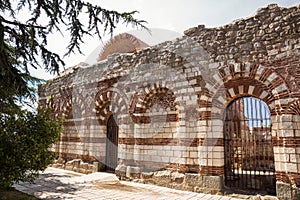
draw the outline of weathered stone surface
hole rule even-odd
[[[155,172],[142,172],[141,174],[141,178],[144,179],[149,179],[153,177],[154,173]]]
[[[219,176],[203,176],[203,187],[218,189],[222,189],[223,187],[223,177]]]
[[[73,171],[82,173],[87,174],[95,172],[98,172],[99,163],[94,163],[92,164],[83,162],[82,160],[78,159],[73,160],[66,162],[61,158],[60,158],[54,162],[54,163],[50,165],[51,167],[64,169]]]
[[[135,167],[127,166],[126,171],[126,177],[131,178],[136,178],[140,177],[141,170],[140,167]]]
[[[276,184],[277,196],[279,199],[283,199],[285,200],[289,199],[296,200],[300,199],[300,190],[299,188],[286,183],[278,182]]]
[[[276,189],[278,198],[281,199],[285,200],[292,199],[292,195],[291,186],[289,184],[277,182],[276,185]]]
[[[185,176],[184,180],[184,184],[194,186],[198,186],[202,187],[203,185],[203,180],[201,175],[192,173],[186,173]]]
[[[119,127],[118,144],[118,159],[119,165],[116,170],[118,176],[126,178],[143,178],[165,186],[190,189],[196,191],[215,192],[223,188],[224,164],[224,156],[223,113],[229,104],[240,97],[251,96],[263,100],[270,109],[272,121],[272,142],[274,153],[278,197],[287,198],[297,197],[300,183],[299,137],[300,93],[300,34],[300,6],[285,8],[272,4],[264,8],[258,10],[255,16],[237,20],[225,26],[214,28],[206,28],[202,25],[187,30],[183,37],[134,52],[109,55],[107,59],[90,66],[82,64],[69,69],[60,76],[39,87],[39,98],[41,106],[53,108],[53,117],[65,116],[64,129],[60,142],[51,148],[66,160],[80,159],[90,163],[97,161],[105,170],[107,135],[107,120],[113,114]],[[72,164],[65,165],[70,169],[90,171],[88,165]],[[198,173],[202,178],[187,174],[191,172]],[[193,185],[189,180],[198,179],[199,183]],[[142,174],[153,170],[153,175]],[[62,167],[65,163],[57,163],[56,166]],[[289,190],[287,185],[292,185],[294,189]]]

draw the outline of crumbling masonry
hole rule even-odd
[[[206,192],[217,192],[228,188],[226,176],[226,171],[238,163],[232,160],[232,166],[226,166],[225,160],[228,155],[224,141],[224,114],[228,106],[234,101],[243,97],[254,97],[263,101],[269,108],[272,122],[271,131],[271,150],[273,150],[274,180],[276,175],[276,193],[280,199],[299,199],[300,193],[300,60],[300,7],[282,8],[272,4],[265,8],[259,9],[255,16],[234,21],[230,24],[216,28],[206,28],[202,25],[188,29],[183,37],[154,46],[119,54],[113,54],[93,65],[88,66],[80,65],[69,69],[64,74],[39,86],[39,101],[41,106],[52,107],[54,117],[65,116],[64,129],[59,142],[53,146],[53,150],[59,153],[60,157],[66,160],[81,159],[87,162],[98,162],[100,170],[112,170],[121,178],[136,179],[176,188]]]

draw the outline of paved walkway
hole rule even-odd
[[[144,200],[163,200],[167,199],[170,200],[194,200],[198,199],[209,200],[236,200],[238,199],[224,196],[197,193],[166,188],[152,185],[129,182],[123,181],[119,181],[115,175],[113,174],[99,172],[88,175],[84,175],[79,173],[55,168],[47,168],[33,184],[25,183],[16,184],[15,187],[18,190],[37,197],[41,199],[52,199],[85,200],[118,199],[129,200],[127,199]]]

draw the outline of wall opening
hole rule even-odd
[[[118,142],[119,128],[113,116],[114,115],[111,115],[108,120],[107,123],[107,128],[106,147],[106,157],[105,161],[106,169],[107,172],[114,172],[116,167],[117,167],[118,161]]]
[[[254,190],[259,193],[266,192],[269,194],[276,194],[276,183],[273,148],[271,131],[272,127],[270,112],[269,108],[262,100],[252,97],[243,97],[231,102],[227,107],[224,114],[224,141],[225,149],[224,153],[225,165],[225,186],[235,189],[241,189]]]

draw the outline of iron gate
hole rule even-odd
[[[113,115],[111,115],[108,120],[107,125],[107,129],[106,148],[106,171],[113,172],[114,172],[116,167],[117,167],[118,153],[118,133],[119,129],[117,124],[114,119]]]
[[[263,191],[273,194],[275,193],[276,182],[275,173],[274,158],[272,142],[270,112],[268,106],[262,101],[256,98],[250,97],[243,97],[245,98],[240,98],[231,103],[226,109],[224,117],[225,118],[224,129],[224,139],[225,149],[224,153],[225,163],[225,185],[231,188],[244,189],[251,189]]]

